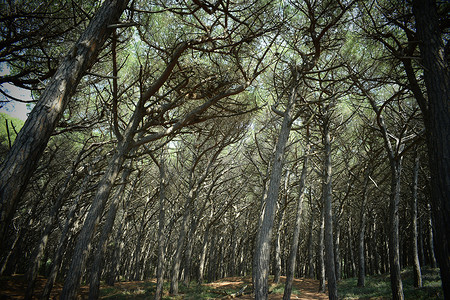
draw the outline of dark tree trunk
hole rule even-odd
[[[430,0],[413,0],[413,12],[415,17],[417,33],[421,55],[428,98],[428,112],[423,112],[426,116],[425,121],[431,175],[432,205],[434,232],[438,241],[436,245],[436,255],[440,269],[443,289],[445,298],[450,298],[450,147],[448,142],[450,134],[450,73],[436,6],[436,1]]]
[[[104,2],[74,47],[61,64],[40,98],[18,135],[13,146],[1,166],[0,173],[0,240],[4,240],[14,213],[28,182],[32,175],[53,131],[57,124],[68,102],[75,91],[80,80],[86,71],[95,61],[99,51],[112,31],[107,25],[117,23],[129,0],[109,0]]]

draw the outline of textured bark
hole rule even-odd
[[[69,231],[73,224],[75,220],[75,215],[80,201],[87,188],[90,178],[90,167],[88,173],[85,177],[78,191],[77,196],[69,211],[66,218],[64,227],[61,234],[53,259],[51,270],[46,282],[45,286],[40,299],[45,300],[49,299],[51,291],[56,280],[57,275],[59,271],[67,241]]]
[[[94,63],[99,51],[112,31],[107,25],[117,23],[129,0],[106,0],[92,20],[74,47],[61,64],[40,98],[18,135],[13,146],[1,166],[0,173],[0,240],[5,240],[9,225],[19,201],[32,175],[53,131],[62,115],[65,108],[86,70]]]
[[[319,281],[319,292],[325,292],[326,283],[325,274],[325,270],[324,249],[324,230],[325,226],[324,219],[324,211],[322,208],[321,213],[321,218],[319,231],[318,252],[318,259],[317,274]]]
[[[413,251],[413,263],[414,285],[416,287],[422,287],[422,279],[420,263],[419,259],[418,240],[418,228],[417,224],[418,216],[417,206],[418,194],[418,176],[420,164],[419,157],[416,150],[415,152],[414,166],[413,173],[412,200],[412,209],[411,207],[412,215],[412,223],[413,237],[412,241]]]
[[[323,191],[324,211],[325,233],[324,239],[325,245],[325,259],[326,273],[328,281],[328,291],[329,299],[334,300],[338,300],[335,264],[333,237],[333,228],[332,205],[332,173],[331,150],[331,136],[329,131],[330,121],[327,115],[324,121],[323,128],[323,137],[325,153],[324,154],[324,172]]]
[[[366,205],[368,197],[369,170],[370,167],[367,167],[365,171],[363,190],[362,201],[360,209],[360,224],[358,242],[358,278],[357,287],[365,287],[365,272],[366,274],[365,265],[365,253],[364,242],[366,222]]]
[[[314,273],[315,275],[314,269],[314,265],[313,244],[313,239],[314,219],[314,213],[310,204],[310,219],[309,224],[308,243],[308,277],[310,278],[314,278]]]
[[[188,198],[187,198],[184,210],[183,218],[177,243],[176,251],[173,260],[173,264],[171,278],[171,282],[169,292],[172,295],[178,295],[179,280],[180,270],[182,259],[182,255],[186,236],[188,232],[189,228],[189,223],[191,215],[193,201],[194,199],[192,195],[192,189]]]
[[[291,299],[292,287],[296,265],[296,259],[298,250],[299,240],[299,236],[301,228],[301,218],[303,202],[303,196],[308,164],[308,147],[306,147],[305,156],[299,184],[299,194],[298,198],[296,216],[296,220],[290,252],[289,258],[287,264],[287,270],[283,300],[287,300]]]
[[[273,283],[278,284],[279,284],[280,281],[281,271],[282,260],[281,255],[281,239],[282,229],[284,222],[285,207],[284,209],[283,207],[282,211],[279,212],[279,216],[277,224],[278,224],[276,230],[276,241],[274,255],[275,253],[274,263],[275,261],[274,268],[274,276]],[[287,187],[289,180],[288,181],[289,173],[287,173],[286,176],[287,178],[285,179],[286,183],[286,187]],[[285,188],[286,197],[289,192],[289,188],[287,188],[286,190]]]
[[[87,258],[89,254],[91,246],[91,240],[95,232],[95,230],[99,222],[114,183],[118,175],[123,163],[131,141],[131,136],[130,138],[121,142],[119,147],[113,156],[105,173],[98,186],[95,198],[92,203],[81,231],[78,237],[68,274],[65,280],[61,296],[62,299],[75,299]]]
[[[428,224],[428,237],[429,241],[428,246],[429,257],[430,263],[432,268],[437,268],[437,263],[435,255],[434,244],[435,244],[434,240],[433,225],[432,218],[432,214],[430,204],[428,204],[428,210],[429,210],[427,226]]]
[[[286,143],[288,139],[292,123],[291,111],[296,93],[297,87],[294,79],[294,85],[289,98],[289,102],[284,113],[282,124],[279,134],[273,159],[271,173],[267,192],[263,201],[265,206],[263,215],[258,233],[256,249],[256,266],[254,283],[255,285],[255,300],[264,300],[268,299],[268,279],[271,242],[273,231],[273,227],[279,190]]]
[[[401,176],[401,158],[395,161],[391,161],[391,186],[389,212],[390,217],[389,240],[389,255],[390,277],[393,300],[400,300],[404,299],[403,286],[401,276],[399,240],[399,211],[398,213],[400,198]]]
[[[97,248],[92,266],[89,291],[89,299],[95,300],[99,298],[100,282],[100,278],[103,267],[103,262],[106,251],[106,243],[113,227],[119,205],[119,204],[123,198],[126,183],[128,178],[131,173],[131,167],[126,167],[122,173],[122,180],[121,187],[111,201],[108,213],[104,224],[102,230],[98,243]],[[134,191],[130,191],[130,198],[133,192]],[[137,179],[134,184],[136,186]]]
[[[162,298],[164,278],[165,273],[166,255],[166,247],[165,240],[166,242],[165,231],[165,208],[164,210],[165,202],[165,193],[167,184],[167,180],[165,166],[165,159],[164,154],[161,154],[161,159],[159,168],[160,174],[159,214],[158,237],[158,253],[157,276],[157,281],[154,299],[157,300],[161,300]]]
[[[443,289],[445,298],[450,298],[450,147],[448,142],[450,135],[450,74],[436,7],[436,1],[430,0],[413,0],[413,12],[415,17],[417,33],[424,72],[424,76],[428,99],[428,112],[425,124],[427,132],[427,140],[429,160],[431,175],[432,205],[434,232],[436,236],[436,256],[440,269]]]

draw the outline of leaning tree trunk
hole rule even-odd
[[[297,206],[296,217],[296,221],[294,229],[293,237],[291,246],[289,259],[287,265],[287,272],[284,292],[283,296],[283,300],[287,300],[291,299],[292,287],[295,272],[296,264],[296,258],[298,250],[299,240],[299,236],[301,228],[301,219],[303,200],[303,195],[306,177],[307,172],[308,158],[308,148],[307,146],[305,153],[304,161],[299,184],[299,193]]]
[[[418,154],[416,149],[415,153],[413,174],[412,199],[412,220],[413,240],[412,238],[413,253],[414,287],[422,287],[422,279],[420,263],[419,259],[418,242],[418,228],[417,224],[418,214],[417,208],[418,192],[418,176],[420,164]]]
[[[329,116],[325,116],[323,127],[324,131],[324,146],[325,150],[324,157],[325,164],[324,165],[324,173],[323,192],[325,232],[324,240],[325,244],[325,261],[326,273],[328,281],[328,291],[329,299],[334,300],[338,299],[336,278],[335,271],[334,244],[333,246],[333,229],[332,206],[332,174],[331,151],[331,138],[329,130],[330,122]]]
[[[424,76],[428,97],[428,113],[425,120],[427,142],[428,146],[429,163],[431,174],[432,205],[434,230],[438,243],[436,243],[436,255],[440,268],[443,289],[445,298],[450,298],[450,147],[448,142],[450,134],[450,72],[439,21],[436,6],[436,1],[430,0],[413,0],[413,12],[415,17],[417,33],[424,72]]]
[[[61,296],[62,299],[74,299],[81,280],[81,278],[90,249],[90,244],[96,228],[99,222],[114,183],[117,177],[125,159],[125,156],[128,152],[132,139],[132,135],[128,133],[120,143],[110,162],[108,167],[97,188],[97,191],[77,240],[72,258],[71,264],[65,280]]]
[[[103,266],[103,262],[104,256],[106,252],[106,243],[113,227],[119,205],[122,200],[125,193],[125,188],[127,180],[131,173],[131,167],[129,166],[122,171],[122,182],[120,187],[110,204],[109,210],[107,215],[105,223],[103,226],[99,241],[98,240],[97,250],[94,257],[94,261],[92,265],[90,284],[89,291],[89,299],[93,300],[99,298],[100,284],[100,277],[102,272]],[[132,189],[129,197],[131,197],[133,193],[133,189]],[[133,188],[136,185],[137,181],[136,179]]]
[[[40,299],[45,300],[49,299],[51,291],[56,280],[57,275],[59,271],[63,256],[64,249],[65,249],[69,231],[73,224],[75,219],[75,215],[80,201],[83,195],[86,191],[91,175],[91,171],[89,167],[87,174],[84,179],[78,191],[77,196],[68,213],[65,219],[65,224],[63,229],[53,258],[51,270],[46,282],[45,286]]]
[[[112,31],[108,26],[117,22],[130,0],[106,0],[91,21],[86,29],[74,47],[63,61],[50,81],[17,137],[13,146],[1,166],[0,173],[0,240],[4,241],[12,218],[22,195],[33,173],[50,137],[71,97],[75,91],[80,80],[87,70],[95,61],[99,51]]]
[[[254,284],[255,296],[255,300],[264,300],[268,299],[268,279],[271,242],[273,231],[273,227],[279,190],[284,159],[285,147],[288,140],[292,124],[291,109],[293,109],[297,88],[297,76],[295,75],[293,79],[293,85],[285,111],[283,115],[283,119],[277,142],[273,159],[272,166],[268,188],[263,201],[265,205],[260,227],[257,235],[256,256],[256,266]]]

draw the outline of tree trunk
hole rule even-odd
[[[64,251],[68,237],[68,233],[74,222],[76,212],[80,201],[87,188],[91,174],[90,175],[91,171],[89,167],[88,173],[83,180],[75,200],[71,207],[65,220],[65,224],[60,237],[53,259],[51,270],[46,282],[45,286],[40,299],[45,300],[49,299],[52,288],[58,274],[62,260]]]
[[[392,296],[394,300],[403,300],[404,298],[402,281],[401,276],[400,258],[399,237],[399,206],[400,198],[401,176],[401,157],[395,161],[391,159],[391,188],[389,212],[390,220],[389,247],[390,278],[391,282]]]
[[[275,253],[274,276],[273,283],[278,284],[279,284],[280,280],[281,272],[281,267],[282,263],[281,258],[281,230],[283,226],[284,220],[285,208],[283,208],[279,213],[278,223],[276,230],[276,236]],[[288,193],[289,188],[284,192]],[[288,178],[289,174],[289,173],[285,174]],[[288,179],[285,180],[288,181]]]
[[[165,166],[165,159],[164,154],[161,154],[160,169],[159,167],[160,175],[160,183],[159,206],[159,216],[158,239],[158,252],[157,275],[157,281],[154,299],[156,300],[160,300],[162,299],[164,279],[166,259],[166,250],[165,221],[165,193],[167,184],[167,180]]]
[[[129,166],[123,170],[122,174],[121,185],[115,196],[111,202],[105,223],[103,226],[99,241],[97,246],[97,250],[94,257],[94,261],[92,265],[90,284],[89,291],[89,299],[93,300],[99,298],[100,280],[101,272],[102,274],[104,256],[106,252],[106,243],[113,227],[116,216],[117,211],[120,203],[123,198],[125,192],[125,188],[128,178],[131,173],[131,167]],[[137,178],[130,193],[129,197],[131,197],[133,193],[134,187],[137,182]]]
[[[303,195],[306,177],[307,172],[308,160],[308,145],[306,148],[304,161],[299,184],[299,193],[297,207],[296,215],[296,219],[289,258],[287,265],[287,272],[284,292],[283,296],[283,300],[287,300],[291,299],[292,287],[296,265],[296,259],[298,250],[299,240],[299,236],[301,228],[301,219],[303,200]]]
[[[331,151],[331,138],[329,130],[330,120],[328,116],[324,120],[323,130],[324,146],[325,150],[324,157],[325,164],[324,165],[324,172],[323,191],[324,211],[325,233],[324,239],[325,245],[325,252],[326,258],[325,260],[326,274],[328,281],[328,291],[329,299],[334,300],[338,300],[337,289],[337,285],[335,271],[335,263],[333,239],[333,228],[332,205],[332,174]]]
[[[201,284],[203,283],[204,277],[204,273],[206,260],[206,256],[208,248],[209,238],[209,232],[210,228],[208,227],[205,232],[204,234],[202,248],[201,247],[201,252],[199,266],[199,272],[198,283]]]
[[[365,272],[366,274],[365,265],[365,255],[364,242],[366,222],[366,206],[368,195],[368,185],[370,173],[369,166],[365,170],[363,189],[362,201],[360,209],[360,223],[358,245],[358,278],[357,287],[365,287]]]
[[[324,249],[324,209],[322,209],[321,212],[321,217],[319,233],[318,252],[318,263],[317,270],[319,282],[319,292],[325,293],[326,284],[325,271]]]
[[[288,103],[284,114],[281,128],[279,134],[273,159],[268,189],[263,200],[265,206],[260,228],[259,227],[256,249],[256,267],[254,283],[255,295],[255,300],[266,300],[268,297],[268,279],[271,242],[273,231],[273,227],[279,190],[284,159],[285,147],[288,140],[292,123],[291,113],[296,95],[297,85],[297,76],[294,76],[293,83],[293,87],[290,94]]]
[[[309,224],[308,243],[308,277],[310,278],[314,278],[314,273],[315,275],[314,269],[314,265],[313,246],[314,242],[313,241],[314,218],[314,213],[310,204],[310,219]]]
[[[0,239],[4,241],[12,218],[23,193],[26,189],[27,184],[32,175],[53,131],[84,73],[95,61],[99,51],[112,31],[107,25],[117,23],[129,0],[109,0],[104,2],[74,47],[63,61],[30,114],[3,163],[0,170]]]
[[[437,268],[437,263],[435,255],[434,244],[435,246],[434,232],[432,218],[432,210],[431,212],[430,204],[428,204],[429,213],[428,218],[428,226],[429,246],[429,254],[430,264],[432,268]]]
[[[418,228],[417,224],[418,214],[417,210],[418,190],[418,176],[420,164],[419,157],[417,153],[417,148],[415,154],[413,174],[412,199],[412,212],[413,246],[413,252],[414,286],[417,287],[422,287],[422,279],[420,263],[419,259],[418,240]]]
[[[171,282],[169,292],[172,295],[178,295],[178,290],[180,270],[182,255],[185,239],[189,229],[189,221],[190,221],[193,199],[190,195],[186,200],[186,205],[185,203],[183,218],[178,239],[177,244],[175,255],[173,261],[172,273],[171,278]]]
[[[428,97],[428,114],[424,112],[426,116],[425,121],[431,179],[433,221],[434,229],[438,242],[436,246],[436,255],[440,268],[443,289],[445,298],[450,298],[450,147],[448,141],[450,134],[450,103],[449,99],[450,89],[450,73],[436,6],[436,1],[430,0],[413,0],[413,12],[415,17],[417,33],[424,72],[424,76]]]
[[[106,171],[97,188],[96,195],[92,203],[87,216],[77,240],[74,251],[71,264],[65,280],[61,296],[62,299],[75,299],[80,282],[82,273],[84,269],[86,261],[90,251],[90,244],[96,228],[99,222],[113,185],[124,162],[125,156],[128,152],[129,145],[131,141],[131,136],[119,143],[120,145],[113,156]]]

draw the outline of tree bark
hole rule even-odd
[[[330,121],[329,116],[326,115],[323,126],[324,150],[325,148],[324,157],[324,172],[323,191],[324,211],[325,233],[324,239],[325,245],[325,250],[326,260],[325,258],[326,273],[328,281],[328,291],[329,299],[334,300],[338,299],[335,269],[335,263],[333,239],[333,228],[332,205],[332,173],[331,150],[331,136],[329,131]]]
[[[102,272],[103,266],[103,262],[104,256],[106,252],[106,243],[113,227],[116,216],[117,211],[120,203],[123,198],[125,191],[125,186],[127,182],[128,178],[131,173],[131,167],[129,166],[122,171],[121,185],[115,196],[111,202],[105,223],[103,226],[92,266],[90,283],[89,292],[89,299],[94,300],[99,298],[100,286],[100,277]],[[129,197],[131,197],[134,191],[132,190]],[[136,186],[137,179],[134,184]]]
[[[366,222],[366,205],[368,197],[368,184],[369,180],[370,170],[369,171],[370,166],[368,166],[365,171],[363,188],[362,201],[360,209],[360,223],[358,245],[358,278],[357,287],[365,287],[365,272],[366,274],[365,265],[365,255],[364,242]]]
[[[53,259],[51,270],[46,282],[45,286],[40,299],[45,300],[49,299],[50,295],[52,289],[61,265],[62,260],[64,251],[68,237],[68,233],[74,222],[76,212],[80,201],[87,188],[90,178],[91,174],[90,173],[91,171],[89,166],[88,172],[84,179],[81,185],[76,198],[69,211],[65,220],[65,224],[60,237]]]
[[[291,246],[289,259],[287,265],[287,272],[283,297],[283,300],[287,300],[291,299],[292,287],[295,272],[296,264],[296,259],[298,250],[299,240],[299,236],[301,228],[301,219],[303,200],[303,195],[307,172],[308,162],[308,145],[306,148],[302,171],[301,173],[299,185],[299,193],[297,206],[296,217],[296,221],[294,229],[293,237]]]
[[[279,134],[274,155],[268,189],[263,202],[265,205],[260,227],[258,233],[256,249],[256,267],[254,283],[255,285],[255,300],[268,300],[268,279],[270,255],[270,245],[272,237],[274,220],[276,212],[276,203],[277,203],[282,171],[284,160],[285,147],[287,142],[292,124],[291,110],[296,96],[297,84],[295,75],[294,82],[286,109],[284,113],[282,124]]]
[[[450,147],[448,142],[450,135],[450,73],[436,7],[436,1],[430,0],[413,0],[413,12],[415,17],[417,34],[424,72],[424,76],[428,99],[428,114],[425,121],[429,160],[431,175],[432,205],[434,232],[439,242],[436,245],[436,255],[440,269],[443,289],[445,298],[450,298]]]
[[[402,279],[401,278],[400,256],[399,241],[399,205],[400,199],[401,177],[401,158],[391,161],[391,187],[389,211],[390,218],[389,249],[390,278],[391,282],[392,295],[394,300],[404,300]]]
[[[413,237],[412,241],[413,251],[413,261],[414,287],[422,287],[422,281],[421,268],[419,259],[418,242],[418,228],[417,224],[418,216],[417,206],[418,194],[418,176],[420,164],[419,157],[417,153],[417,148],[415,152],[413,175],[412,198],[412,223]]]
[[[157,275],[157,280],[155,293],[154,300],[160,300],[162,299],[164,279],[166,260],[166,249],[165,222],[165,193],[167,184],[167,180],[165,166],[165,160],[164,153],[162,153],[160,163],[159,169],[160,173],[160,183],[159,206],[158,245],[158,252]]]
[[[99,51],[112,31],[107,25],[117,23],[129,0],[109,0],[104,2],[74,47],[61,64],[29,116],[2,164],[0,170],[0,240],[5,240],[10,223],[20,200],[43,152],[68,102],[75,91],[80,80],[86,71],[95,61]]]
[[[324,209],[322,209],[321,212],[321,218],[319,231],[318,252],[318,263],[317,270],[319,282],[319,292],[325,293],[326,284],[325,271],[324,249],[324,230],[325,226],[324,217]]]

